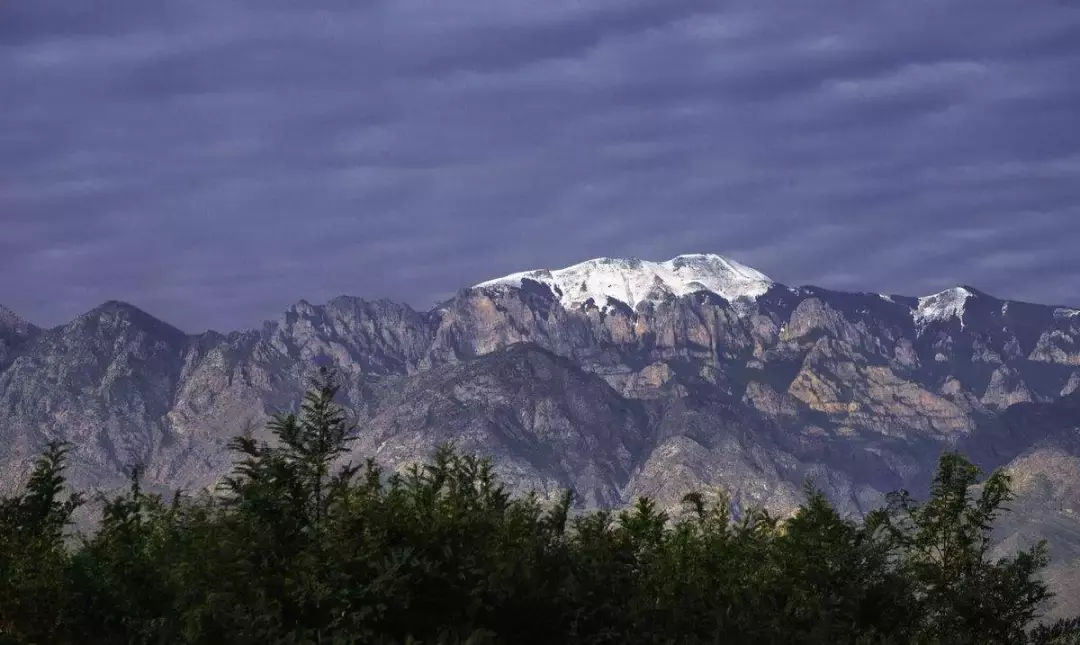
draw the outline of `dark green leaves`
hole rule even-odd
[[[1048,591],[1037,575],[1048,560],[1043,545],[996,562],[989,557],[991,528],[1010,499],[1008,477],[996,472],[980,483],[978,471],[958,454],[943,455],[929,499],[920,503],[903,491],[861,523],[840,516],[821,493],[808,486],[806,503],[791,517],[781,519],[755,508],[734,516],[727,496],[686,495],[686,519],[675,520],[645,497],[623,512],[575,513],[570,490],[552,500],[510,497],[489,461],[441,447],[429,462],[389,475],[369,458],[361,467],[343,463],[354,431],[334,399],[339,388],[331,372],[321,371],[297,414],[277,415],[269,426],[274,440],[233,439],[237,465],[217,496],[177,496],[170,505],[142,490],[137,469],[126,493],[104,501],[101,525],[94,535],[66,545],[64,532],[81,497],[63,498],[64,446],[49,444],[22,495],[0,500],[0,643],[109,644],[496,644],[892,644],[997,643],[1078,645],[1078,620],[1031,629]]]

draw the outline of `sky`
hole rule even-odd
[[[470,284],[519,270],[564,266],[597,256],[663,260],[682,253],[719,252],[786,284],[921,295],[966,283],[999,297],[1080,306],[1080,4],[1069,0],[735,0],[19,0],[0,2],[0,303],[39,325],[58,325],[107,300],[126,300],[190,332],[254,327],[301,299],[319,303],[340,294],[403,301],[422,309]]]

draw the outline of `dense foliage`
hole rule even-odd
[[[331,374],[322,373],[299,413],[274,418],[272,443],[236,438],[237,466],[218,494],[165,500],[141,490],[137,470],[126,493],[106,501],[99,528],[91,536],[65,537],[81,496],[64,497],[64,445],[50,444],[21,495],[0,500],[0,644],[344,644],[348,643],[669,644],[719,643],[894,644],[1080,643],[1080,620],[1031,629],[1049,592],[1036,576],[1047,561],[1044,545],[997,562],[988,558],[990,526],[1010,496],[1006,474],[995,472],[976,488],[978,471],[957,453],[942,456],[930,499],[921,505],[903,492],[859,524],[840,517],[820,493],[808,488],[808,502],[792,517],[781,521],[757,509],[734,518],[723,498],[709,503],[701,493],[686,496],[687,518],[673,521],[646,499],[619,513],[601,511],[574,516],[569,492],[554,506],[508,496],[488,462],[444,448],[425,466],[389,476],[371,461],[357,467],[334,468],[353,434],[334,398],[337,389]]]

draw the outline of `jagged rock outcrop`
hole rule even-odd
[[[821,437],[950,445],[1001,410],[1022,401],[1051,401],[1076,388],[1073,341],[1080,336],[1080,317],[1063,309],[1000,301],[966,286],[922,299],[836,292],[812,287],[788,288],[718,256],[685,256],[664,264],[604,259],[554,272],[532,272],[465,289],[431,312],[417,312],[402,304],[342,297],[320,306],[301,301],[259,330],[190,337],[128,305],[112,302],[58,329],[39,331],[5,310],[0,317],[0,423],[12,437],[5,447],[5,468],[23,460],[49,435],[73,439],[88,482],[105,482],[132,458],[148,462],[148,477],[165,486],[203,486],[213,481],[230,463],[223,447],[229,436],[249,428],[258,432],[268,413],[293,406],[315,361],[334,363],[346,380],[345,401],[364,415],[393,408],[391,381],[406,389],[421,381],[433,393],[441,390],[430,381],[479,360],[475,369],[495,369],[482,359],[523,343],[547,352],[602,380],[617,396],[653,411],[646,422],[655,438],[665,417],[656,411],[679,401],[722,405],[732,419],[758,431],[763,423],[793,437]],[[665,454],[699,454],[684,441],[665,436],[653,444],[674,440],[682,448],[643,453],[633,467],[648,470]],[[630,495],[625,481],[596,499]],[[713,433],[698,443],[708,452],[722,425],[718,420]]]
[[[373,405],[367,408],[353,455],[356,460],[368,455],[386,464],[400,466],[427,458],[439,444],[452,441],[464,452],[492,456],[498,473],[516,492],[523,494],[530,490],[552,498],[568,486],[574,488],[588,506],[621,506],[622,492],[634,468],[651,445],[649,422],[642,405],[618,395],[603,379],[580,369],[574,362],[531,344],[517,344],[469,361],[440,366],[408,378],[399,377],[384,384]]]
[[[17,348],[8,366],[0,374],[0,427],[7,429],[0,450],[4,463],[27,463],[47,438],[62,437],[78,447],[73,453],[74,479],[85,486],[111,485],[121,478],[125,464],[153,462],[168,430],[167,420],[189,339],[182,332],[131,306],[111,301],[61,327],[40,332]]]
[[[6,367],[9,358],[15,349],[41,331],[5,307],[0,306],[0,369]]]

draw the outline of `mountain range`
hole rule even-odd
[[[232,467],[227,441],[238,433],[262,434],[268,413],[294,408],[314,367],[331,362],[344,378],[343,400],[361,428],[351,458],[373,457],[393,467],[425,459],[439,443],[453,439],[461,450],[493,456],[497,471],[513,490],[550,496],[572,486],[584,507],[618,507],[646,494],[673,511],[689,489],[726,490],[738,508],[761,504],[782,515],[799,506],[806,480],[825,491],[843,513],[856,517],[883,503],[885,493],[902,488],[924,493],[942,451],[959,448],[985,469],[1007,468],[1018,491],[999,533],[1001,553],[1046,536],[1054,562],[1048,574],[1060,595],[1054,613],[1080,612],[1080,560],[1080,310],[998,299],[966,285],[921,298],[781,285],[749,267],[717,255],[696,254],[661,262],[601,258],[558,270],[528,271],[470,286],[427,312],[390,301],[340,297],[320,306],[301,301],[257,330],[190,335],[122,301],[106,303],[59,327],[40,329],[0,306],[0,486],[19,486],[46,439],[71,441],[71,480],[78,488],[108,490],[123,485],[125,466],[143,464],[146,485],[161,491],[207,488]]]

